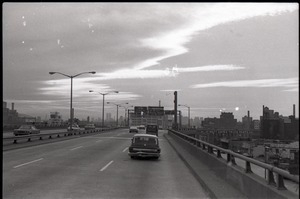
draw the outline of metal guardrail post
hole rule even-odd
[[[213,153],[213,148],[209,146],[208,147],[208,153]]]
[[[42,140],[43,139],[41,135],[39,139],[40,140]]]
[[[278,174],[277,175],[277,189],[280,190],[286,190],[287,189],[284,184],[284,180],[282,175]]]
[[[235,158],[232,154],[231,157],[231,161],[232,165],[237,165],[235,159]]]
[[[227,157],[227,162],[228,164],[231,160],[231,156],[228,152]]]
[[[251,165],[250,162],[246,161],[246,165],[245,172],[248,173],[253,173],[251,169]]]
[[[275,180],[274,179],[273,172],[268,169],[267,172],[268,170],[268,184],[271,185],[276,186]]]
[[[29,139],[26,141],[31,142],[31,138],[27,138]]]
[[[219,150],[217,150],[217,158],[222,158],[221,153],[221,151]]]

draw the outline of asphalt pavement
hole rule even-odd
[[[67,198],[83,198],[87,199],[98,198],[189,198],[208,198],[207,194],[193,175],[170,145],[163,135],[166,131],[159,131],[159,139],[162,152],[159,160],[149,159],[140,159],[132,160],[128,155],[128,150],[133,134],[129,134],[127,129],[120,129],[109,132],[87,136],[40,145],[7,151],[3,151],[3,192],[2,197],[6,199],[15,198],[30,198],[49,199],[58,198],[62,199]]]

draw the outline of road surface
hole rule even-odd
[[[30,147],[3,152],[3,199],[18,198],[61,199],[90,198],[183,198],[208,198],[206,193],[173,149],[165,139],[163,135],[167,131],[160,131],[159,134],[160,145],[162,150],[161,156],[159,160],[149,159],[142,159],[132,160],[128,155],[128,150],[133,134],[129,134],[127,129],[120,129],[105,133],[88,136]]]

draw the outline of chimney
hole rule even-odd
[[[295,104],[293,104],[293,115],[295,118]]]
[[[11,107],[13,108],[11,108],[13,112],[14,110],[14,104],[13,102]]]
[[[248,118],[250,118],[250,111],[248,111]]]

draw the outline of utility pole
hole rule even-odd
[[[177,123],[177,91],[175,91],[174,94],[174,127],[176,130],[178,126]]]

